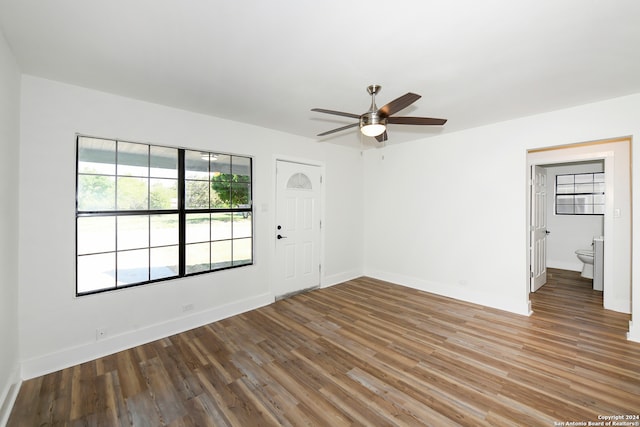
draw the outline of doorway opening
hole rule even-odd
[[[539,190],[534,185],[536,173],[553,171],[550,175],[559,173],[567,168],[578,173],[583,170],[597,171],[600,166],[605,175],[604,205],[604,216],[591,218],[590,225],[577,228],[583,234],[574,238],[573,243],[556,242],[555,249],[564,252],[563,257],[553,259],[550,266],[575,271],[579,261],[575,253],[580,247],[568,247],[590,245],[591,239],[599,234],[601,228],[604,239],[603,302],[604,308],[624,313],[631,313],[631,218],[630,137],[530,150],[527,154],[528,195],[527,254],[530,280],[527,284],[527,295],[543,285],[544,279],[539,277],[542,271],[545,275],[549,253],[545,239],[570,234],[571,230],[559,230],[562,222],[554,221],[559,219],[555,209],[555,177],[550,183],[547,175],[547,184],[545,200],[551,203],[543,212],[548,218],[542,218],[542,228],[538,217],[541,213],[536,210],[536,196],[540,197]],[[549,223],[549,217],[556,228],[555,234]],[[535,233],[536,227],[544,232]],[[570,257],[576,257],[575,262]]]

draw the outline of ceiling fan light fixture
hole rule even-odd
[[[365,136],[374,137],[378,136],[382,134],[386,131],[386,118],[380,118],[375,111],[371,112],[364,113],[360,118],[360,130]]]
[[[365,136],[374,137],[378,136],[385,132],[386,128],[386,126],[379,124],[372,124],[370,125],[366,125],[361,128],[361,131]]]

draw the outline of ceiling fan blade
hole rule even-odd
[[[383,142],[387,140],[388,136],[386,131],[381,134],[375,137],[378,142]]]
[[[379,114],[385,117],[391,116],[393,114],[407,107],[422,97],[417,94],[410,92],[390,102],[382,107],[378,110]]]
[[[443,119],[422,117],[387,117],[387,123],[395,124],[416,125],[444,125],[447,121],[447,119]]]
[[[360,115],[355,114],[351,113],[337,111],[318,108],[314,108],[310,111],[318,112],[335,115],[359,119]]]
[[[342,127],[331,130],[319,134],[316,136],[323,136],[334,133],[351,128],[355,127],[359,125],[359,123],[353,123]]]

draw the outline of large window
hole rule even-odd
[[[605,174],[601,172],[597,173],[565,174],[556,176],[556,187],[555,204],[556,214],[561,215],[604,215],[605,199]]]
[[[178,277],[253,264],[252,189],[252,159],[247,157],[79,136],[77,140],[76,265],[76,295],[84,295]]]

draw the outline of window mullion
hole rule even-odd
[[[185,191],[186,184],[185,181],[185,149],[178,149],[178,199],[179,221],[179,252],[178,273],[179,277],[185,276],[186,270],[186,214]]]

